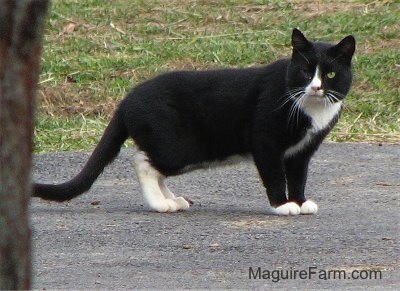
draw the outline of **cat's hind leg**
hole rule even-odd
[[[164,176],[156,169],[149,163],[147,155],[143,151],[138,151],[134,157],[135,168],[143,193],[145,199],[148,203],[151,208],[158,212],[175,212],[182,209],[186,209],[190,206],[188,202],[184,199],[180,197],[176,198],[171,191],[166,191],[167,188],[163,182]]]
[[[184,198],[185,197],[176,197],[174,193],[166,186],[164,177],[160,177],[158,181],[159,183],[160,189],[163,194],[167,199],[171,199],[177,203],[179,207],[179,211],[180,210],[188,209],[192,203]]]

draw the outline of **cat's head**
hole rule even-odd
[[[331,104],[341,101],[349,91],[352,81],[351,61],[355,50],[355,38],[350,35],[342,39],[337,45],[324,43],[312,42],[307,39],[300,30],[294,29],[292,35],[292,45],[293,49],[291,61],[287,74],[287,84],[293,98],[309,98],[318,102],[327,102]]]

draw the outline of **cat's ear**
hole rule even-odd
[[[294,28],[292,34],[292,44],[293,50],[301,51],[305,51],[309,50],[312,46],[312,44],[311,44],[300,30],[296,28]]]
[[[340,41],[337,45],[333,47],[334,53],[338,56],[342,58],[347,62],[350,63],[353,55],[355,51],[356,42],[354,36],[350,35]]]

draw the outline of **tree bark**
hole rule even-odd
[[[34,118],[35,91],[38,80],[43,29],[48,5],[48,0],[2,0],[0,4],[0,289],[29,289],[31,285],[31,232],[29,222],[29,203],[31,191],[31,173],[32,141]]]

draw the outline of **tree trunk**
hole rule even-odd
[[[0,0],[0,289],[29,289],[31,285],[31,233],[29,223],[29,213],[28,209],[31,190],[30,178],[35,94],[36,85],[38,80],[43,29],[48,2],[40,0]]]

